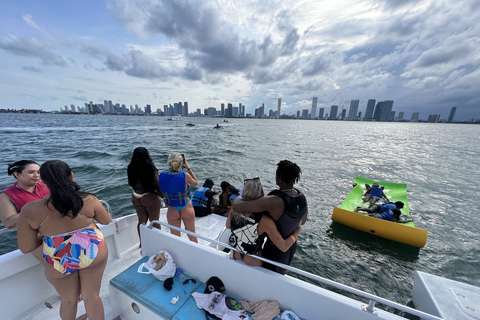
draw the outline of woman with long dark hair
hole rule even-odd
[[[40,167],[35,161],[29,160],[21,160],[9,165],[7,171],[8,175],[13,175],[17,181],[11,186],[1,191],[0,192],[0,219],[6,228],[15,228],[16,226],[19,215],[18,214],[24,205],[29,202],[39,200],[47,196],[50,193],[47,187],[40,179]]]
[[[62,319],[75,319],[80,294],[84,302],[88,319],[104,319],[103,303],[99,295],[102,277],[108,258],[108,249],[102,233],[95,223],[95,221],[105,225],[110,223],[110,216],[100,202],[93,194],[83,191],[78,184],[73,181],[73,174],[70,168],[65,162],[58,160],[52,160],[44,163],[40,168],[41,178],[50,190],[50,195],[44,199],[28,203],[22,208],[17,226],[18,244],[20,250],[24,253],[33,252],[38,246],[43,246],[43,256],[48,264],[45,268],[45,274],[48,281],[55,287],[61,298],[60,315]]]
[[[147,149],[142,147],[135,148],[130,162],[127,168],[128,183],[133,189],[131,201],[135,208],[137,213],[138,219],[137,230],[139,234],[139,224],[145,224],[149,221],[159,220],[161,204],[161,197],[164,197],[163,193],[158,184],[159,173]],[[160,225],[158,224],[153,225],[160,229]]]

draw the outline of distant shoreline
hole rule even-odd
[[[301,120],[324,121],[344,121],[367,122],[388,122],[421,123],[434,123],[457,124],[480,124],[480,119],[475,119],[471,121],[457,121],[449,122],[443,121],[433,122],[429,122],[426,120],[411,121],[407,119],[405,119],[394,121],[361,120],[332,119],[317,119],[319,118],[312,119],[298,118],[292,115],[282,115],[282,117],[278,119],[265,117],[264,118],[250,117],[212,116],[201,116],[200,118],[210,118],[214,119],[218,118],[241,119],[257,119],[280,120]],[[126,116],[143,116],[166,117],[172,117],[170,114],[169,116],[163,115],[159,115],[155,113],[147,114],[134,114],[104,113],[91,113],[69,112],[51,111],[47,111],[36,109],[23,109],[19,110],[13,109],[0,109],[0,113],[8,113],[31,114],[53,114],[76,115],[90,115],[94,116],[99,115]],[[195,118],[199,118],[198,116],[192,116],[190,115],[186,116],[176,115],[182,117]]]

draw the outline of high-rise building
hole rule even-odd
[[[182,115],[187,116],[189,115],[188,104],[188,102],[184,102],[183,113]]]
[[[440,116],[439,114],[435,114],[433,115],[429,115],[428,118],[427,122],[432,123],[437,123],[439,120]]]
[[[221,114],[219,115],[224,116],[225,116],[225,105],[223,102],[221,105]]]
[[[398,119],[398,121],[403,121],[404,117],[404,112],[402,111],[403,112],[399,112]]]
[[[367,102],[366,112],[365,115],[364,120],[370,121],[371,120],[372,120],[375,107],[375,104],[376,100],[374,99],[369,99]]]
[[[347,120],[351,121],[356,120],[358,109],[359,104],[359,100],[351,100],[351,101],[348,118]]]
[[[453,122],[455,114],[457,108],[456,107],[452,107],[449,114],[447,121],[447,122],[451,123],[449,122]]]
[[[299,119],[300,117],[300,110],[297,110],[297,113],[296,118]]]
[[[318,98],[317,97],[313,97],[312,104],[311,115],[311,119],[315,119],[316,117],[317,108],[317,104]]]
[[[280,118],[281,108],[281,98],[278,98],[277,112],[276,117],[277,119]]]
[[[324,108],[320,108],[319,111],[319,117],[317,118],[322,119],[324,118]]]
[[[336,105],[332,105],[331,108],[330,115],[328,119],[333,120],[335,120],[337,117],[338,110],[338,106]]]
[[[145,114],[147,115],[151,114],[151,106],[150,105],[146,105],[145,110]]]
[[[378,101],[376,105],[373,116],[373,119],[379,121],[380,119],[381,114],[384,104],[384,102],[382,101]]]
[[[233,107],[232,103],[228,103],[226,113],[226,115],[224,116],[231,117],[233,116]]]
[[[308,117],[308,109],[303,109],[302,112],[302,119],[307,119]]]
[[[411,121],[414,122],[418,122],[419,120],[419,112],[413,112],[411,117]]]
[[[393,119],[391,116],[391,114],[393,106],[394,101],[392,100],[385,100],[384,103],[383,107],[381,111],[380,121],[392,121]]]

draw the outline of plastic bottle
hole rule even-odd
[[[177,276],[181,282],[182,281],[184,280],[186,276],[182,269],[181,268],[177,268],[175,274],[175,276]]]

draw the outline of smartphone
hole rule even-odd
[[[183,159],[183,164],[187,163],[186,162],[185,154],[181,154]]]

